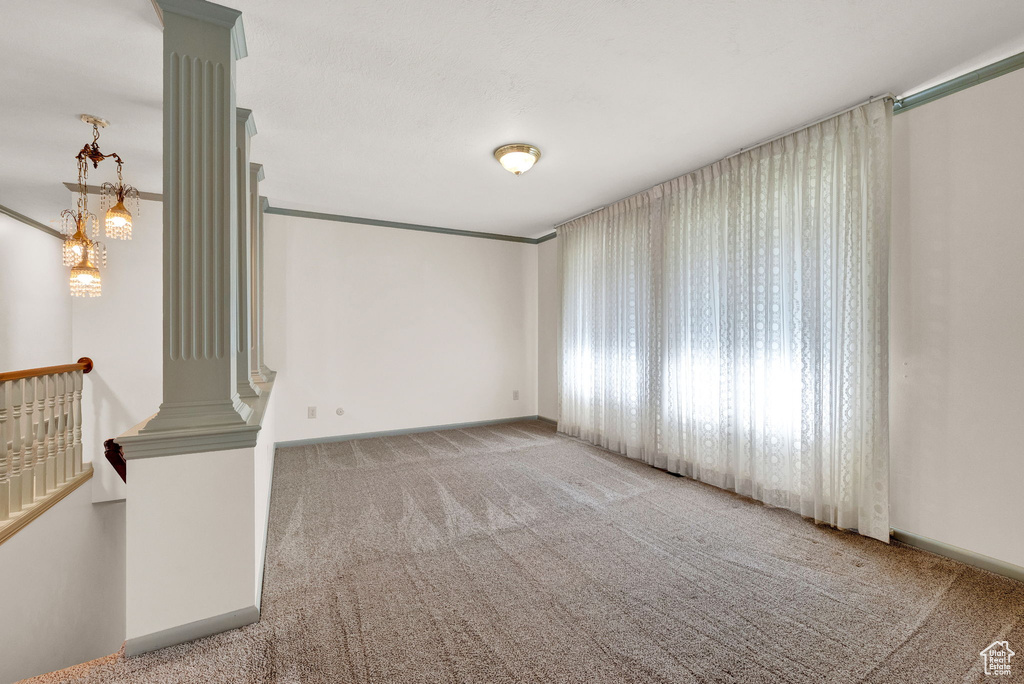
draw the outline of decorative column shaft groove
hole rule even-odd
[[[231,209],[221,192],[208,192],[212,188],[223,188],[230,176],[231,157],[219,149],[232,139],[229,112],[230,89],[224,64],[172,52],[168,57],[169,100],[164,102],[173,144],[165,149],[165,175],[171,186],[165,189],[164,200],[166,224],[180,231],[180,239],[170,241],[171,289],[169,293],[170,359],[175,360],[220,359],[226,356],[230,325],[217,299],[230,288],[229,273],[224,268],[227,236],[218,229],[230,221]],[[167,173],[168,167],[177,173]]]

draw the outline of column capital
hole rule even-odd
[[[231,34],[231,41],[235,59],[240,59],[247,56],[247,49],[241,11],[204,0],[153,0],[154,7],[157,11],[162,24],[166,23],[165,14],[173,14],[215,25],[230,30]]]
[[[236,107],[236,115],[238,124],[240,127],[244,127],[245,132],[250,138],[256,135],[258,131],[255,123],[255,119],[252,110],[240,107]]]
[[[258,163],[252,162],[250,165],[250,173],[253,174],[254,179],[258,182],[265,180],[265,174],[263,165]],[[262,200],[266,198],[258,198]]]

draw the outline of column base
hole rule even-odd
[[[261,393],[260,387],[255,383],[258,382],[255,377],[251,376],[238,382],[237,388],[238,396],[245,400],[254,399],[259,397]]]
[[[254,447],[273,388],[272,382],[262,387],[261,396],[247,403],[236,397],[234,401],[199,402],[186,404],[163,404],[158,413],[117,437],[126,459],[146,458]],[[236,401],[248,417],[244,421],[235,405]]]
[[[162,403],[157,414],[140,430],[140,434],[173,431],[198,430],[235,427],[245,425],[253,410],[236,395],[230,400],[203,401],[176,403]]]
[[[243,398],[236,393],[233,399],[233,408],[244,421],[248,422],[254,412],[251,404],[246,402]],[[258,398],[254,396],[254,400]]]
[[[261,364],[257,370],[252,371],[252,377],[255,382],[262,383],[270,382],[276,374],[276,372]]]

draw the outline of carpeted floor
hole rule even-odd
[[[569,439],[539,421],[284,449],[277,454],[262,619],[257,625],[135,658],[112,658],[67,682],[579,682],[908,683],[984,682],[980,651],[999,637],[1024,654],[1024,585],[929,554],[815,526],[793,514],[769,508]],[[1014,675],[1000,681],[1024,681],[1023,655]]]

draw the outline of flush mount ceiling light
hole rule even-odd
[[[541,157],[541,151],[535,146],[523,143],[515,143],[501,146],[494,151],[494,156],[505,169],[517,176],[529,170]]]

